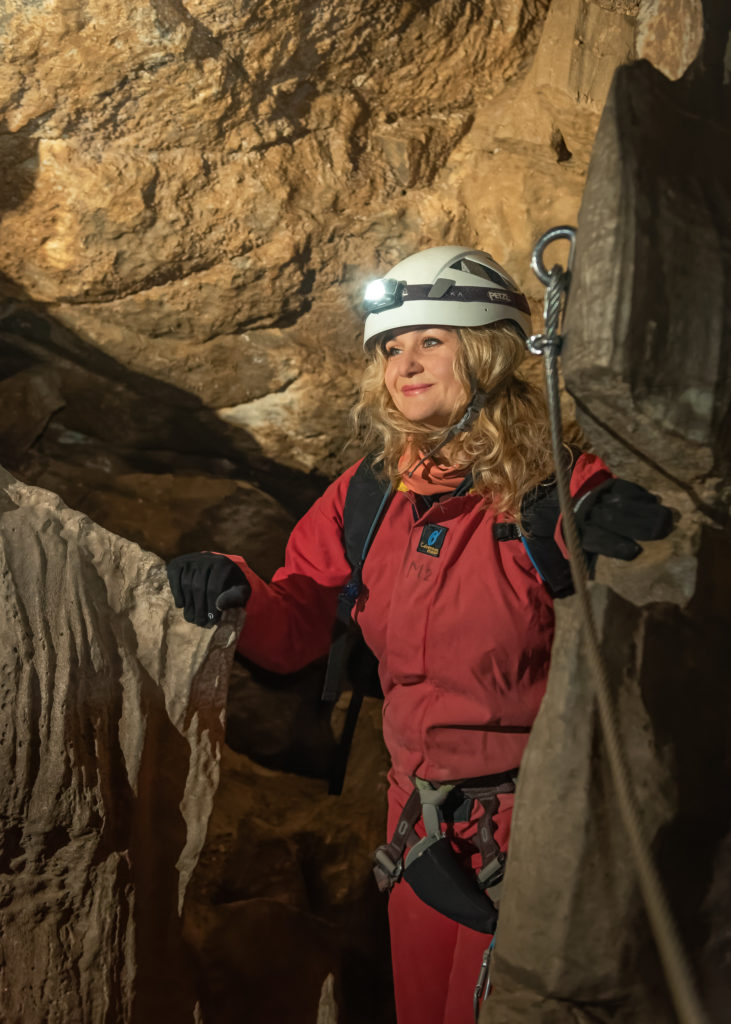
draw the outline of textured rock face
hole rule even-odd
[[[218,779],[227,683],[238,621],[228,621],[212,633],[187,625],[172,605],[163,566],[156,557],[105,531],[49,493],[20,484],[3,471],[0,480],[0,532],[2,639],[0,758],[4,783],[0,806],[0,1017],[9,1024],[81,1021],[194,1021],[198,1002],[182,933],[182,899],[202,848]]]
[[[385,901],[379,898],[370,870],[370,852],[383,840],[387,761],[380,733],[381,701],[367,698],[360,716],[342,796],[328,796],[325,782],[288,771],[271,771],[246,754],[224,749],[222,776],[199,869],[195,872],[186,903],[185,933],[198,958],[206,988],[202,1002],[203,1019],[218,1024],[238,1024],[242,1018],[242,993],[246,993],[246,1021],[291,1024],[316,1020],[361,1024],[393,1021]],[[266,713],[278,719],[277,731],[286,717],[286,696],[279,692],[262,705],[248,704],[247,719]],[[273,758],[262,757],[262,745],[248,736],[247,753],[272,764]],[[301,744],[309,723],[300,714],[293,733]],[[309,704],[316,707],[317,693]]]
[[[566,364],[569,384],[592,409],[594,418],[622,434],[621,421],[630,414],[639,445],[664,474],[692,488],[712,501],[713,480],[728,467],[727,430],[724,421],[731,395],[726,338],[728,314],[724,284],[730,269],[723,242],[731,233],[731,225],[726,198],[731,156],[731,125],[710,107],[698,118],[708,97],[695,105],[692,84],[669,85],[664,77],[646,66],[618,75],[595,151],[596,165],[608,168],[607,176],[589,175],[580,221],[581,244],[576,263],[576,302],[572,300],[567,328]]]
[[[598,117],[614,67],[634,54],[636,4],[625,0],[554,0],[547,15],[546,0],[481,0],[479,4],[431,3],[276,4],[246,8],[214,0],[186,5],[161,0],[133,12],[125,4],[7,4],[2,28],[4,61],[0,74],[0,164],[5,178],[0,255],[4,294],[16,297],[21,315],[34,303],[32,322],[4,324],[4,330],[40,344],[31,360],[49,360],[48,334],[60,339],[59,322],[77,335],[75,360],[86,368],[102,350],[108,376],[136,376],[135,390],[146,387],[158,410],[201,404],[225,421],[214,434],[241,460],[257,452],[301,471],[331,473],[346,461],[341,442],[359,368],[359,303],[363,281],[421,245],[458,241],[490,247],[536,298],[538,290],[527,266],[534,239],[550,224],[574,220]],[[190,442],[145,412],[137,420],[158,443],[133,438],[131,444],[184,451]],[[94,380],[61,389],[67,408],[56,420],[78,431]]]
[[[304,312],[309,247],[321,239],[317,213],[348,202],[359,187],[388,199],[417,180],[426,185],[466,127],[473,98],[516,68],[530,31],[546,4],[484,3],[469,8],[446,0],[437,3],[269,4],[250,10],[214,0],[188,4],[160,0],[136,11],[100,3],[72,6],[10,4],[3,28],[10,56],[3,82],[6,129],[29,144],[8,203],[26,202],[7,224],[25,232],[30,251],[5,265],[11,277],[35,298],[50,301],[117,300],[158,286],[166,292],[123,307],[117,320],[141,319],[144,334],[151,334],[151,309],[160,309],[163,331],[205,339],[239,326],[261,326]],[[197,291],[213,295],[206,326],[194,323]]]
[[[639,7],[636,45],[637,57],[647,60],[671,80],[678,80],[697,56],[703,40],[703,0],[643,0]]]
[[[527,267],[533,241],[550,225],[575,222],[593,139],[613,70],[639,48],[661,67],[666,26],[683,26],[682,61],[671,42],[675,64],[689,60],[697,34],[697,5],[688,0],[552,0],[481,0],[480,5],[360,3],[239,9],[228,3],[156,3],[134,12],[107,4],[7,3],[0,31],[5,59],[0,70],[0,167],[6,184],[0,202],[0,293],[13,300],[0,316],[0,433],[4,462],[19,478],[53,490],[101,523],[166,557],[199,546],[251,548],[258,501],[267,524],[277,518],[275,554],[291,519],[259,493],[272,495],[292,515],[301,514],[335,473],[359,454],[343,445],[360,369],[359,304],[363,281],[421,245],[458,241],[485,246],[508,265],[539,309],[539,285]],[[184,473],[201,500],[184,501],[185,485],[165,481]],[[261,561],[266,574],[277,559],[270,555]]]
[[[731,533],[729,529],[728,344],[723,337],[731,309],[728,256],[731,230],[726,192],[731,166],[728,87],[717,40],[729,37],[731,14],[724,3],[706,3],[709,36],[697,62],[680,82],[670,83],[645,62],[618,70],[597,137],[582,207],[563,363],[582,428],[616,473],[644,484],[680,513],[676,531],[628,566],[600,559],[593,600],[626,756],[646,840],[658,869],[709,1020],[723,1019],[729,1003],[730,821],[728,638],[731,627],[727,580],[731,565]],[[591,694],[590,671],[574,598],[559,605],[549,688],[524,759],[511,844],[511,858],[496,950],[495,991],[482,1016],[492,1024],[524,1022],[675,1020],[642,905],[631,850],[622,826]]]
[[[574,222],[603,102],[616,64],[643,55],[671,78],[680,78],[699,47],[700,3],[687,0],[502,0],[248,6],[161,0],[143,6],[41,2],[4,4],[0,98],[0,292],[12,301],[0,319],[0,444],[19,477],[51,488],[106,526],[166,556],[194,548],[241,549],[266,576],[278,561],[288,526],[351,455],[342,445],[360,364],[358,306],[363,280],[421,245],[458,241],[486,246],[511,268],[538,310],[540,290],[527,265],[536,236],[555,223]],[[13,565],[6,598],[32,611],[47,648],[17,647],[28,666],[28,720],[10,725],[31,755],[30,769],[5,768],[24,782],[43,752],[43,787],[10,789],[2,865],[3,1021],[64,1020],[189,1019],[197,1001],[185,965],[178,906],[215,790],[217,739],[196,740],[199,681],[231,655],[216,638],[185,627],[169,608],[159,564],[46,496],[8,484],[24,515],[39,515],[32,557]],[[632,195],[606,183],[590,194],[596,226],[611,225],[600,264],[579,253],[576,299],[584,320],[569,324],[572,386],[585,411],[584,428],[617,471],[662,493],[683,515],[681,530],[634,565],[602,576],[618,593],[598,597],[609,651],[636,661],[620,697],[641,769],[659,762],[643,791],[689,944],[696,950],[712,1006],[727,1006],[721,967],[728,958],[728,839],[693,850],[693,817],[718,838],[728,820],[722,731],[728,699],[712,685],[717,626],[729,571],[727,549],[702,516],[719,505],[709,470],[722,477],[724,372],[712,304],[702,311],[704,358],[663,360],[656,308],[639,328],[645,365],[630,353],[636,336],[618,327],[614,269],[629,247],[612,248],[621,214],[649,204],[664,232],[643,221],[648,237],[679,250],[667,223],[687,224],[684,201],[709,224],[699,195],[682,192],[690,174],[710,190],[720,220],[726,207],[707,149],[664,145],[648,165],[664,182],[661,193]],[[258,693],[247,676],[239,693],[241,747],[268,767],[230,751],[198,873],[187,890],[185,933],[206,979],[201,1012],[217,1024],[241,1020],[243,978],[250,1021],[331,1020],[340,1013],[352,1024],[389,1018],[382,909],[370,886],[366,853],[381,840],[385,761],[376,739],[377,705],[363,716],[343,803],[333,806],[322,783],[269,770],[302,768],[311,751],[282,754],[289,732],[300,741],[311,694]],[[633,961],[657,978],[630,877],[616,868],[627,857],[611,811],[595,818],[583,847],[564,844],[607,788],[584,693],[567,690],[546,706],[532,749],[573,750],[575,762],[538,753],[531,810],[517,820],[512,873],[523,880],[505,904],[490,1022],[579,1019],[585,1002],[594,1020],[643,995],[617,967]],[[48,597],[36,598],[50,550],[94,568],[78,619],[67,621],[60,587],[74,599],[80,573],[47,572]],[[631,245],[632,302],[652,289],[674,304],[673,272]],[[633,110],[646,117],[665,88],[647,69],[629,82]],[[567,680],[584,670],[572,622],[559,635]],[[611,165],[630,129],[607,129],[595,166]],[[709,716],[691,721],[687,706],[688,673]],[[220,737],[221,684],[205,705],[214,708],[210,737]],[[602,248],[586,204],[581,233]],[[565,887],[555,896],[556,870],[545,849],[555,849]],[[726,270],[716,253],[709,279],[718,283]],[[708,751],[711,773],[697,771],[699,750]],[[62,658],[74,667],[73,681],[58,678]],[[636,942],[624,945],[617,908]],[[563,815],[540,812],[560,795]],[[48,977],[60,994],[47,1011]],[[652,1005],[646,1019],[662,1020],[663,1004]],[[127,690],[111,693],[124,668]],[[681,720],[693,741],[676,741]],[[20,514],[7,505],[11,533]],[[595,892],[602,871],[612,887]],[[600,404],[609,390],[623,401]],[[555,842],[541,838],[558,823]]]

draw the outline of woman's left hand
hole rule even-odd
[[[583,548],[586,552],[627,560],[633,560],[643,549],[636,540],[655,540],[667,536],[673,528],[673,513],[671,509],[662,505],[656,497],[640,485],[629,481],[614,478],[600,485],[578,499],[573,509]]]

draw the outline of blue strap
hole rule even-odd
[[[376,531],[389,500],[393,493],[394,489],[392,484],[390,484],[383,497],[365,540],[361,555],[360,564],[362,567]]]
[[[530,548],[524,536],[521,533],[520,538],[532,564],[538,574],[540,579],[545,583],[546,582],[545,578],[535,560],[532,553]]]

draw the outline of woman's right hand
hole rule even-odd
[[[183,608],[185,620],[202,627],[215,626],[220,620],[222,611],[232,608],[245,606],[251,593],[251,588],[243,570],[226,556],[209,552],[200,552],[175,557],[166,566],[168,579],[174,598],[176,607]]]

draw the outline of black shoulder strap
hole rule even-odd
[[[351,479],[346,496],[343,513],[343,529],[345,552],[350,564],[353,568],[363,559],[365,546],[384,497],[389,489],[389,482],[377,476],[373,467],[374,457],[372,454],[365,457]]]
[[[343,511],[343,540],[347,558],[352,568],[351,576],[341,590],[338,598],[334,628],[321,700],[332,703],[337,700],[345,677],[348,660],[359,632],[352,622],[352,611],[361,589],[361,573],[368,550],[387,506],[392,490],[389,483],[378,480],[373,470],[373,456],[364,459],[349,483]]]
[[[352,622],[351,614],[361,588],[361,573],[368,550],[382,519],[392,491],[390,483],[377,477],[373,468],[373,456],[367,456],[359,466],[349,484],[343,511],[343,538],[346,556],[352,568],[351,576],[339,595],[335,622],[322,694],[322,701],[331,702],[337,700],[346,675],[351,679],[353,690],[345,722],[334,756],[329,779],[329,791],[332,796],[341,794],[349,753],[364,693],[369,689],[369,680],[377,670],[377,661],[363,641],[358,628]]]
[[[559,599],[573,593],[570,565],[555,540],[555,531],[561,511],[555,477],[552,476],[535,488],[524,497],[521,508],[521,527],[508,523],[496,523],[493,527],[493,534],[497,540],[521,539],[535,568],[552,596]],[[563,450],[569,470],[573,467],[580,453],[580,449],[573,447]]]

